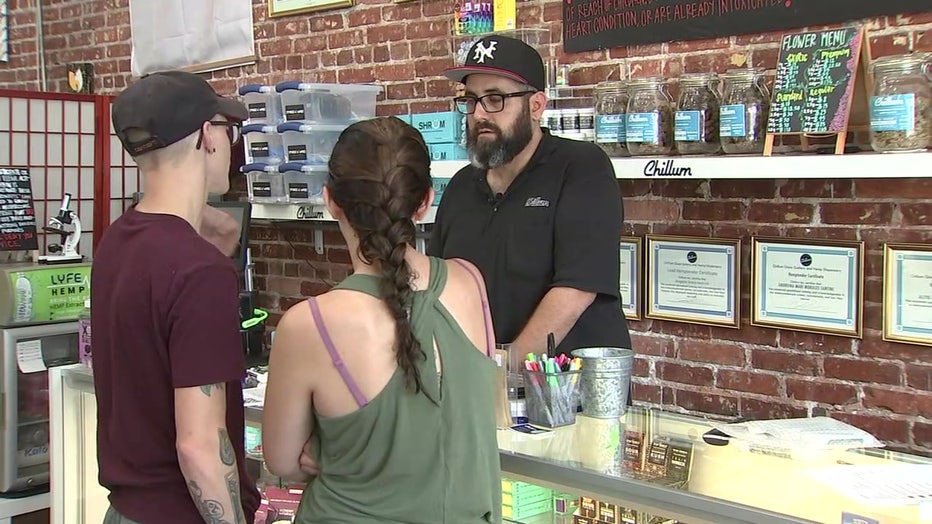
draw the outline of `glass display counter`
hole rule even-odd
[[[654,524],[681,523],[696,524],[769,523],[932,524],[932,493],[926,492],[926,502],[878,504],[862,500],[819,477],[827,472],[849,480],[872,466],[904,476],[929,473],[915,483],[928,485],[932,478],[932,460],[880,449],[862,450],[817,451],[787,455],[756,453],[736,444],[708,445],[702,437],[713,425],[704,419],[649,409],[634,408],[619,422],[579,416],[575,424],[540,435],[528,435],[511,430],[498,431],[503,478],[547,488],[557,497],[571,498],[565,511],[546,510],[529,517],[512,517],[508,522],[527,524]],[[80,364],[50,371],[53,426],[52,459],[52,523],[98,524],[107,506],[106,491],[97,484],[94,431],[96,414],[91,373]],[[261,408],[246,408],[247,426],[261,427]],[[877,485],[876,492],[892,491],[891,486]]]

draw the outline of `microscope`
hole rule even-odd
[[[46,251],[50,254],[39,256],[38,263],[51,264],[56,264],[76,262],[82,261],[84,257],[76,251],[82,231],[80,220],[75,212],[69,209],[72,197],[71,193],[65,193],[63,197],[58,215],[49,218],[48,225],[43,228],[46,232],[61,235],[61,244],[48,244]],[[71,224],[73,230],[69,233],[64,227]]]

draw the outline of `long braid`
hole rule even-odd
[[[380,284],[383,299],[389,308],[395,323],[395,350],[397,363],[404,374],[407,386],[416,392],[422,390],[422,381],[416,364],[427,356],[413,333],[410,318],[414,292],[411,286],[412,271],[405,258],[407,248],[414,242],[416,229],[412,217],[430,188],[429,157],[419,133],[396,118],[368,120],[350,127],[343,134],[331,158],[331,173],[330,191],[359,238],[359,254],[361,259],[380,268],[381,276]],[[351,156],[352,145],[362,146],[368,144],[368,154],[355,152]],[[347,145],[341,152],[340,144]]]

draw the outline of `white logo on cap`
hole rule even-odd
[[[490,41],[488,47],[485,46],[485,43],[480,41],[476,45],[473,60],[477,63],[483,63],[486,58],[494,61],[494,57],[493,55],[496,50],[497,41]]]

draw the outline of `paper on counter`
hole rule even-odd
[[[839,420],[828,417],[805,418],[753,421],[729,424],[712,424],[715,428],[733,438],[764,446],[772,446],[790,449],[843,449],[873,447],[883,447],[883,443],[875,438],[869,433]]]
[[[30,340],[16,343],[16,353],[19,370],[23,373],[31,373],[44,371],[47,369],[44,362],[42,354],[41,340]]]
[[[889,465],[842,465],[809,471],[809,474],[821,482],[832,487],[850,498],[867,503],[879,505],[922,505],[932,503],[932,465],[918,464],[891,464]]]
[[[243,389],[244,407],[262,408],[264,404],[264,400],[266,389],[265,383],[253,388]]]

